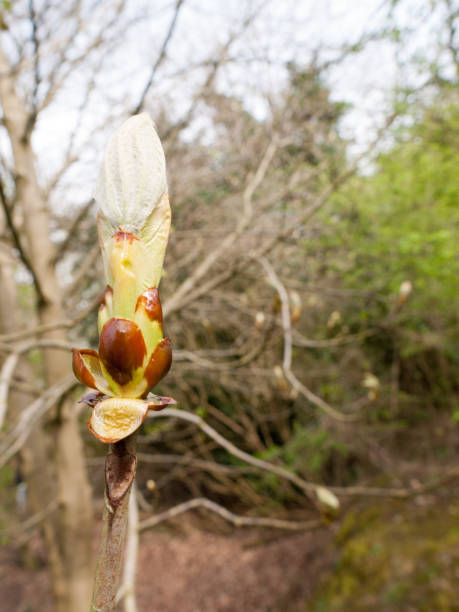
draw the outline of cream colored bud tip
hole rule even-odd
[[[137,234],[141,229],[149,216],[167,192],[165,158],[161,143],[152,120],[145,112],[127,120],[115,133],[109,141],[100,170],[96,192],[96,198],[100,214],[115,232],[120,225],[125,232]]]
[[[399,290],[399,295],[403,296],[407,296],[411,294],[413,287],[411,281],[407,280],[401,283]]]

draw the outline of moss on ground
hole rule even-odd
[[[348,513],[336,535],[337,559],[334,571],[325,578],[312,602],[307,607],[308,612],[329,612],[347,610],[355,612],[371,610],[376,612],[383,611],[444,612],[459,611],[459,502],[420,506],[410,501],[405,503],[394,502]]]

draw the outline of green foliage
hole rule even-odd
[[[256,453],[259,458],[275,463],[279,462],[294,473],[313,477],[315,481],[320,481],[327,477],[328,468],[334,463],[345,460],[349,453],[347,445],[334,438],[329,432],[320,429],[307,427],[297,424],[294,428],[288,441],[282,445],[271,444],[262,452]],[[273,495],[281,501],[287,501],[283,496],[285,492],[280,485],[280,481],[278,477],[272,474],[267,473],[257,476],[257,491],[269,489]]]
[[[314,429],[296,426],[292,436],[283,448],[282,456],[284,461],[287,465],[291,466],[294,471],[312,473],[317,477],[323,476],[323,471],[325,466],[333,457],[336,454],[346,457],[348,450],[347,446],[332,437],[328,431],[314,428]]]
[[[14,480],[14,472],[11,466],[7,465],[4,465],[0,470],[0,489],[6,488],[12,485]]]
[[[457,320],[459,263],[458,235],[459,223],[459,108],[455,93],[451,91],[419,116],[419,108],[413,109],[410,127],[400,127],[393,135],[394,141],[390,149],[377,157],[374,171],[369,175],[355,177],[334,199],[333,215],[328,211],[321,214],[321,235],[318,244],[307,245],[311,258],[318,249],[324,253],[326,274],[350,294],[350,298],[342,300],[339,309],[349,331],[356,332],[368,329],[379,329],[362,343],[363,356],[361,362],[368,361],[368,371],[375,371],[381,381],[381,400],[373,414],[395,422],[399,415],[392,411],[389,395],[393,390],[393,373],[388,366],[396,360],[399,364],[398,408],[403,411],[405,425],[427,418],[426,403],[455,407],[454,396],[457,391],[455,376],[458,360],[457,346],[459,339]],[[405,301],[401,300],[400,288],[407,280],[412,285],[412,292]],[[418,398],[417,405],[410,405],[410,396]],[[342,372],[341,379],[349,379],[348,372]]]
[[[459,106],[451,104],[448,108],[433,109],[426,115],[423,123],[399,134],[397,143],[391,151],[380,156],[376,172],[368,178],[359,177],[339,198],[341,221],[339,230],[345,249],[353,255],[344,270],[344,280],[349,286],[376,290],[386,295],[396,295],[402,282],[409,279],[414,288],[407,319],[409,325],[422,329],[431,321],[433,313],[441,314],[439,325],[450,324],[455,315],[459,269],[457,234],[459,222]]]

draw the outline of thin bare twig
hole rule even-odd
[[[211,461],[209,461],[185,455],[177,455],[169,454],[165,455],[159,454],[152,454],[139,452],[137,455],[138,459],[146,463],[158,465],[177,464],[211,472],[219,472],[230,475],[238,475],[242,473],[254,473],[255,468],[246,466],[236,466],[224,465]],[[99,457],[96,461],[100,462]]]
[[[200,102],[205,96],[210,89],[216,78],[219,68],[224,64],[230,61],[228,58],[228,54],[232,46],[236,41],[248,28],[262,8],[262,3],[246,17],[237,31],[231,32],[228,38],[215,52],[211,53],[210,58],[196,64],[187,66],[186,71],[188,73],[194,68],[209,66],[211,69],[208,73],[204,82],[194,96],[189,107],[183,117],[167,129],[165,133],[161,135],[162,142],[166,142],[172,137],[176,136],[183,129],[188,126],[193,117],[194,113]],[[180,72],[170,76],[180,76]]]
[[[176,290],[171,298],[167,300],[163,307],[163,313],[166,315],[179,309],[185,302],[188,303],[190,294],[200,279],[205,276],[208,271],[228,250],[232,246],[248,225],[253,215],[252,200],[255,192],[262,181],[274,156],[277,149],[277,145],[274,137],[270,142],[266,149],[254,175],[250,177],[242,194],[243,211],[237,224],[237,228],[218,244],[214,250],[207,254],[201,264],[197,266],[192,275],[187,278]]]
[[[78,270],[74,277],[71,285],[66,293],[66,297],[72,296],[80,291],[82,283],[87,279],[88,272],[93,268],[100,256],[100,251],[99,246],[96,242],[91,248],[78,266]]]
[[[80,30],[84,19],[82,11],[78,14],[75,23],[74,29],[60,46],[61,51],[48,77],[49,86],[37,110],[40,112],[49,106],[67,79],[72,73],[81,63],[89,58],[94,51],[98,49],[104,44],[108,44],[108,34],[113,26],[119,23],[119,19],[127,0],[118,0],[113,7],[113,12],[110,20],[104,23],[102,22],[92,38],[81,52],[77,53],[72,59],[66,56],[71,44]],[[109,41],[114,45],[114,40]]]
[[[196,498],[191,500],[177,505],[164,512],[143,521],[139,525],[139,531],[143,531],[150,529],[187,511],[198,508],[204,508],[219,515],[223,519],[231,523],[236,527],[248,527],[271,528],[296,531],[313,529],[323,525],[322,521],[317,519],[308,521],[295,521],[264,517],[247,517],[238,515],[231,512],[222,506],[206,498]]]
[[[169,417],[180,419],[194,424],[232,455],[253,466],[276,475],[289,481],[309,495],[316,493],[322,486],[306,481],[286,469],[255,457],[241,450],[221,435],[204,421],[201,417],[178,409],[167,408],[159,412],[151,412],[148,417],[153,418]],[[452,480],[459,477],[459,467],[454,466],[443,471],[441,475],[435,477],[424,485],[403,488],[354,486],[347,487],[329,486],[326,488],[338,495],[357,497],[389,497],[401,499],[407,499],[427,492],[440,487]],[[311,499],[315,501],[315,496]]]
[[[6,221],[13,240],[14,245],[18,252],[20,258],[24,265],[31,275],[39,303],[44,303],[45,299],[38,276],[26,251],[22,243],[18,232],[15,226],[11,213],[10,206],[7,200],[2,181],[0,179],[0,200],[5,216]]]
[[[260,257],[258,260],[265,270],[270,282],[277,292],[281,303],[281,307],[282,323],[284,334],[283,371],[285,376],[292,386],[303,395],[306,399],[319,408],[332,418],[341,422],[355,422],[359,417],[354,414],[343,414],[331,406],[324,400],[315,394],[296,378],[292,370],[292,334],[290,309],[288,293],[275,272],[274,269],[265,257]]]
[[[78,213],[71,223],[67,231],[66,237],[62,243],[60,243],[55,252],[53,261],[55,262],[60,260],[67,249],[71,240],[75,237],[76,231],[81,222],[82,222],[88,213],[90,209],[94,203],[94,198],[91,198],[86,204],[82,206]]]
[[[34,83],[32,97],[31,111],[29,115],[24,129],[24,133],[22,137],[23,141],[27,141],[34,127],[37,118],[38,96],[38,91],[40,83],[40,43],[37,31],[37,19],[33,0],[29,0],[29,16],[32,27],[31,38],[33,46],[33,57],[34,79]]]
[[[459,478],[459,466],[454,465],[450,467],[443,469],[441,474],[433,477],[423,484],[419,484],[411,487],[399,487],[395,488],[391,487],[368,487],[361,485],[346,487],[329,487],[334,493],[345,496],[378,497],[390,497],[400,499],[407,499],[430,492],[441,487],[458,478]]]
[[[103,294],[101,293],[95,297],[92,303],[84,310],[72,319],[53,323],[40,325],[33,328],[26,329],[22,331],[9,334],[0,335],[0,343],[10,343],[34,336],[40,335],[57,329],[68,329],[73,327],[79,323],[87,317],[89,313],[99,306]],[[7,351],[11,351],[12,350],[11,346],[4,345]]]
[[[139,514],[137,498],[138,493],[136,484],[134,480],[129,498],[128,513],[127,538],[126,544],[122,582],[116,598],[116,602],[123,600],[125,612],[137,612],[136,598],[135,593],[135,583],[139,542]]]
[[[168,314],[181,309],[185,305],[189,306],[194,301],[207,294],[212,290],[233,278],[243,268],[265,255],[271,250],[282,240],[286,238],[307,222],[328,200],[330,196],[346,183],[357,172],[361,162],[370,156],[380,142],[381,137],[397,117],[397,113],[393,113],[387,119],[384,125],[378,132],[376,137],[367,149],[355,159],[351,167],[344,171],[307,206],[302,214],[258,247],[254,248],[244,257],[239,257],[227,265],[225,270],[216,274],[216,275],[200,285],[196,286],[196,282],[187,284],[187,293],[178,299],[176,294],[164,304],[163,311]],[[203,275],[199,275],[195,280],[200,280]],[[205,271],[214,263],[213,259]],[[185,283],[179,287],[180,291]],[[207,257],[212,257],[212,253]]]
[[[53,500],[47,507],[31,516],[17,526],[9,530],[0,531],[0,534],[14,540],[14,547],[18,548],[24,544],[30,537],[28,532],[38,525],[43,521],[58,508],[58,504],[57,500]]]
[[[73,376],[69,376],[59,383],[46,390],[41,397],[36,400],[26,409],[22,412],[18,422],[13,429],[8,435],[4,437],[0,446],[0,467],[2,467],[20,450],[40,418],[66,393],[77,384]]]
[[[289,481],[305,492],[309,497],[316,492],[318,485],[304,480],[295,474],[284,468],[255,457],[238,448],[209,425],[199,416],[177,409],[167,408],[159,412],[153,412],[149,413],[149,418],[155,418],[168,417],[177,418],[194,424],[227,451],[232,455],[251,465],[268,472],[273,473],[280,477]]]
[[[148,80],[144,87],[138,103],[132,112],[132,115],[138,114],[142,109],[147,95],[154,81],[155,76],[158,69],[166,56],[167,48],[174,32],[177,22],[180,10],[185,0],[177,0],[175,7],[173,16],[165,38],[161,47],[160,52],[151,72]]]
[[[73,349],[71,344],[55,340],[34,340],[17,346],[5,361],[0,372],[0,428],[2,427],[7,411],[7,403],[9,391],[13,374],[21,356],[25,353],[36,348],[40,348],[59,349],[68,351]]]

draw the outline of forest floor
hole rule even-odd
[[[137,587],[138,612],[344,612],[459,612],[457,589],[459,581],[459,492],[453,485],[438,495],[432,494],[405,501],[383,500],[367,504],[355,503],[344,512],[341,520],[331,527],[304,533],[287,534],[271,531],[241,530],[233,529],[209,516],[187,515],[142,534],[140,541]],[[37,533],[21,550],[6,546],[0,552],[0,610],[7,612],[53,612],[43,546]],[[96,550],[98,534],[93,543]]]
[[[253,531],[234,531],[229,535],[203,531],[190,522],[186,522],[178,529],[166,529],[142,533],[138,566],[137,599],[139,612],[260,612],[294,611],[302,610],[312,595],[320,574],[329,570],[332,558],[331,535],[325,529],[314,533],[278,534]],[[44,556],[43,545],[37,535],[21,551],[5,547],[0,552],[0,609],[6,612],[52,612],[50,586]]]

